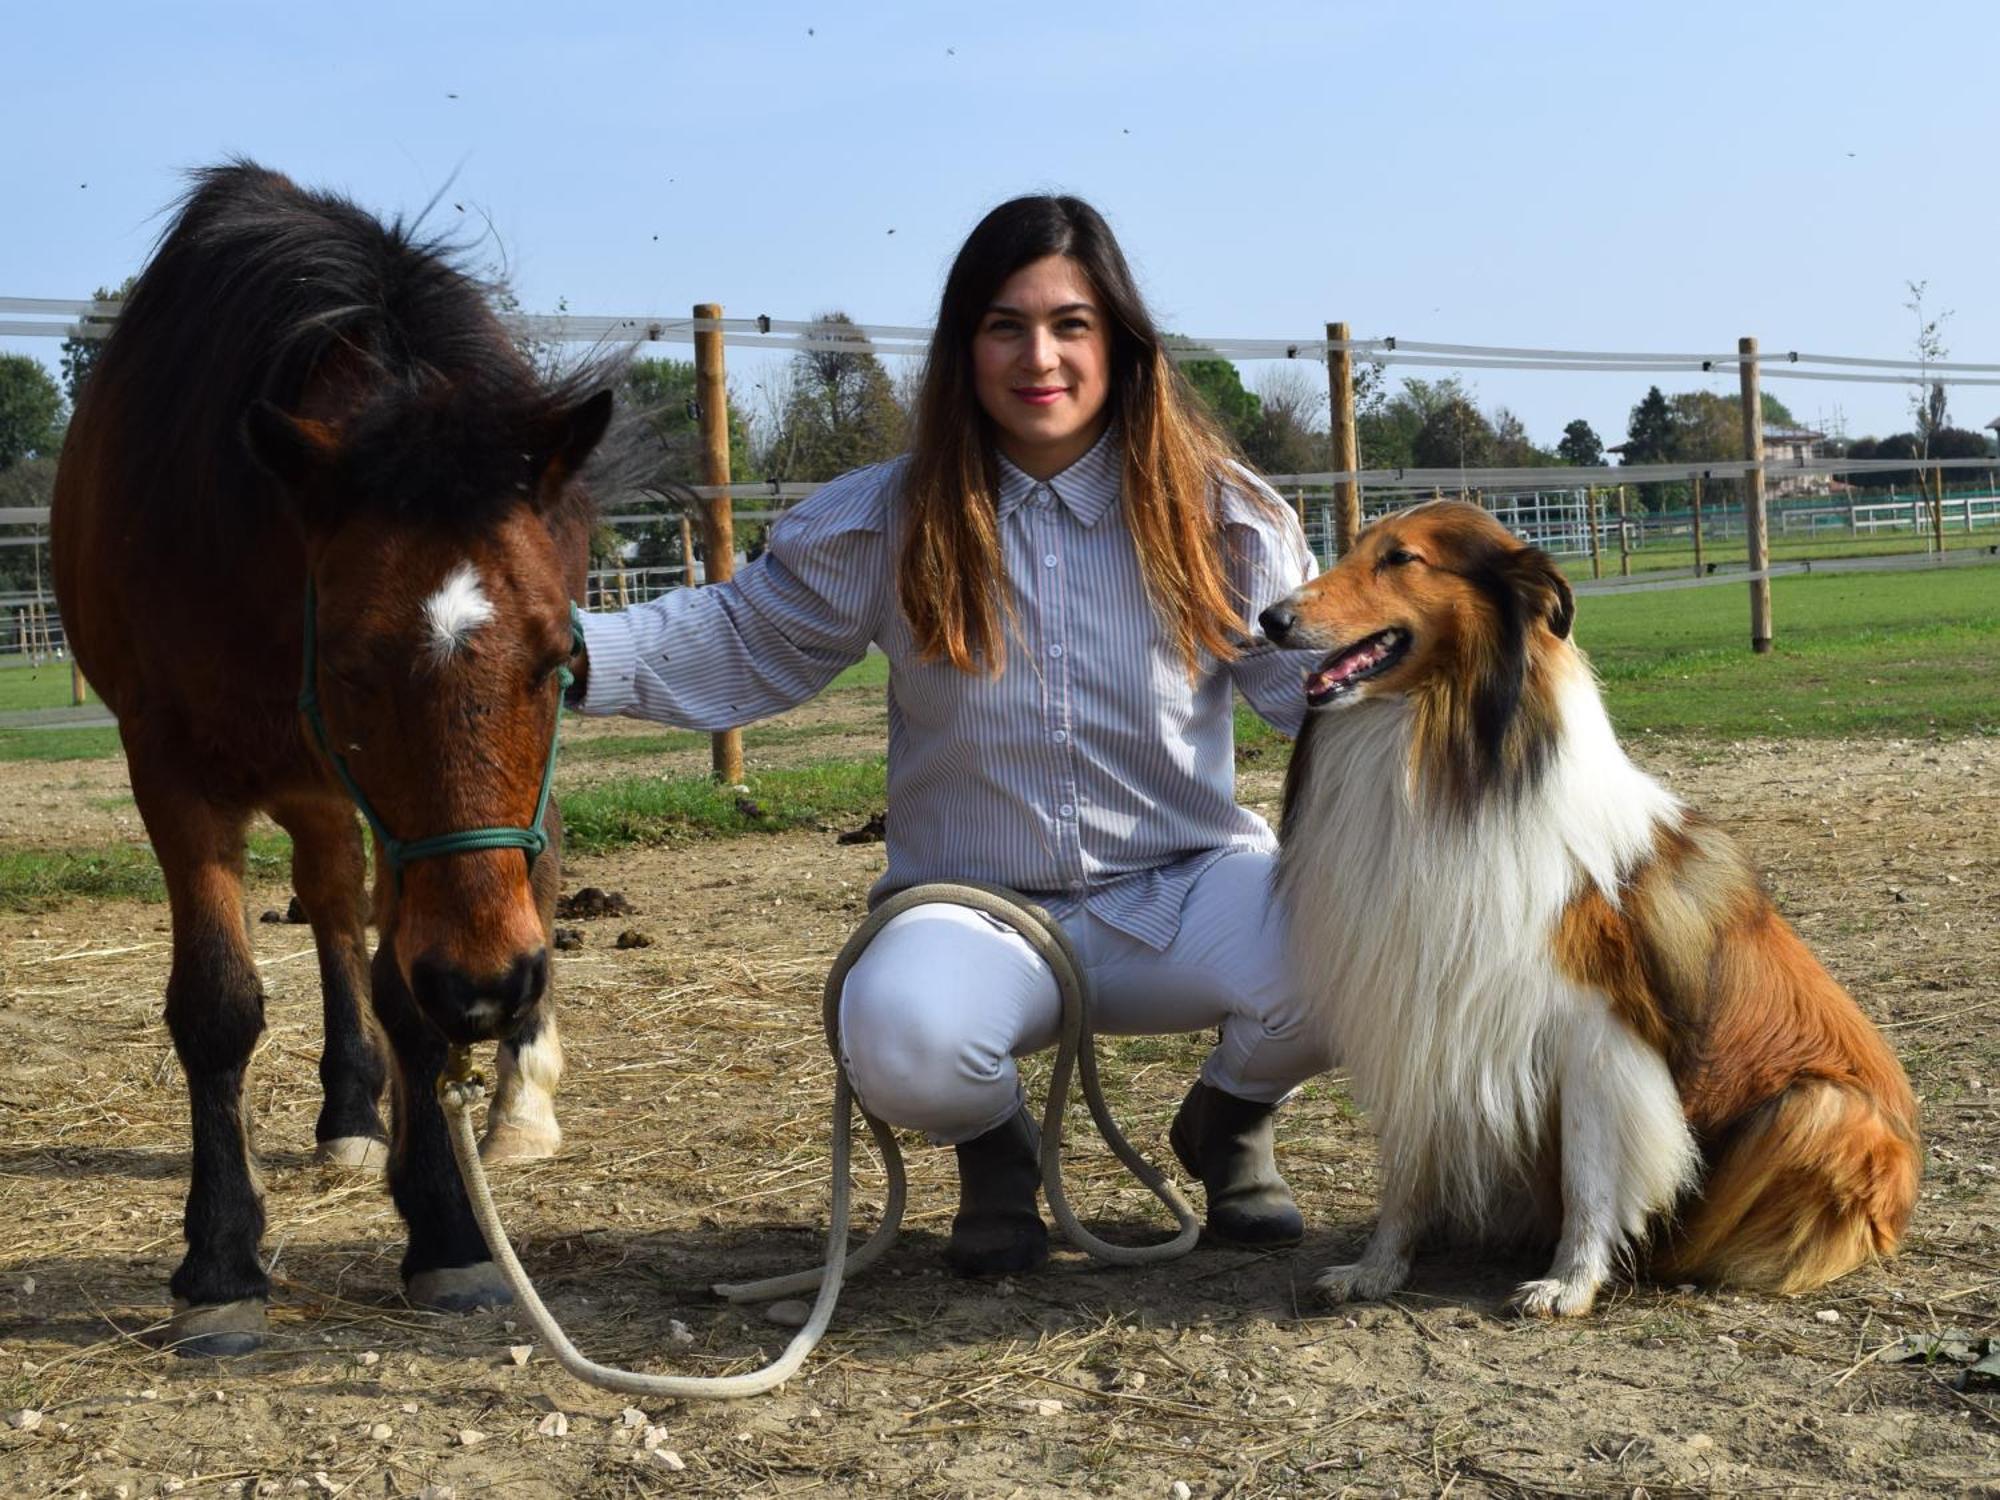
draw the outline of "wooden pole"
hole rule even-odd
[[[1602,578],[1602,570],[1598,493],[1595,487],[1588,487],[1586,491],[1587,497],[1587,518],[1592,574],[1593,578]]]
[[[88,695],[87,683],[72,651],[71,656],[71,698],[72,706],[81,706],[87,701]]]
[[[695,551],[690,518],[684,511],[679,520],[680,536],[683,554],[684,586],[695,587],[694,560]]]
[[[1745,476],[1745,519],[1748,569],[1754,576],[1768,567],[1768,532],[1763,469],[1764,449],[1758,347],[1755,337],[1739,338],[1739,366],[1742,414],[1746,454],[1752,465]],[[1750,583],[1751,641],[1753,653],[1768,653],[1772,648],[1773,632],[1771,594],[1769,579],[1753,577]]]
[[[1333,468],[1338,472],[1351,473],[1359,470],[1351,351],[1344,347],[1330,347],[1328,353]],[[1334,502],[1335,553],[1343,555],[1352,548],[1360,530],[1361,518],[1358,483],[1350,479],[1336,482]],[[1328,344],[1342,344],[1351,337],[1348,325],[1342,321],[1326,324]]]
[[[731,483],[726,381],[723,336],[719,329],[695,333],[695,355],[700,434],[702,439],[704,484],[724,488]],[[733,576],[733,505],[727,494],[719,494],[705,501],[703,519],[706,582],[723,582]],[[712,769],[716,781],[735,785],[743,780],[742,738],[740,729],[733,728],[711,735]],[[695,320],[719,321],[724,314],[720,304],[696,304],[692,310]]]
[[[1697,473],[1692,479],[1692,523],[1694,554],[1694,576],[1701,576],[1704,570],[1702,514],[1703,490],[1703,477]]]
[[[1620,533],[1620,575],[1630,577],[1631,569],[1626,486],[1621,484],[1617,486],[1617,498]]]
[[[1931,516],[1934,550],[1941,554],[1944,549],[1943,523],[1944,493],[1943,475],[1941,469],[1931,470],[1932,488]]]

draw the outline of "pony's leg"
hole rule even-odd
[[[189,1088],[192,1131],[191,1180],[184,1215],[185,1256],[169,1281],[176,1308],[167,1335],[176,1352],[192,1357],[246,1353],[262,1344],[269,1282],[257,1252],[266,1219],[241,1105],[245,1071],[264,1024],[264,996],[242,920],[242,864],[247,813],[214,807],[192,789],[153,770],[127,742],[133,792],[164,874],[171,906],[173,951],[164,1016]]]
[[[409,1231],[409,1244],[400,1268],[410,1302],[447,1311],[463,1311],[512,1301],[503,1276],[490,1259],[452,1155],[436,1084],[448,1056],[444,1038],[423,1018],[397,966],[392,931],[383,933],[372,962],[372,1002],[393,1055],[393,1129],[388,1173],[391,1195]]]
[[[324,1036],[319,1068],[324,1100],[315,1128],[317,1160],[340,1167],[379,1168],[388,1160],[387,1136],[377,1108],[386,1081],[386,1063],[366,1005],[368,974],[365,905],[365,864],[359,828],[350,804],[340,800],[296,796],[274,802],[270,813],[293,839],[292,880],[312,927],[318,957],[323,1001]]]
[[[563,1138],[554,1110],[554,1095],[563,1071],[564,1056],[555,1016],[553,963],[548,985],[513,1037],[502,1042],[497,1049],[497,1082],[479,1149],[484,1161],[540,1159],[555,1155]],[[552,799],[544,818],[550,846],[537,860],[530,877],[544,934],[552,949],[555,905],[560,891],[562,827],[558,807]]]

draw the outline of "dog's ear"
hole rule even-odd
[[[1526,617],[1543,619],[1558,639],[1569,636],[1574,618],[1574,596],[1569,584],[1551,557],[1539,548],[1527,546],[1513,553],[1507,561],[1506,573]]]

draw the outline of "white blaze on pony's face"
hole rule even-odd
[[[460,562],[423,605],[429,651],[434,661],[442,663],[454,655],[478,628],[493,619],[494,607],[483,589],[478,570],[469,562]]]

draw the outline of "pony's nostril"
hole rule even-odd
[[[1277,604],[1267,608],[1259,614],[1259,624],[1267,638],[1281,644],[1296,621],[1296,615],[1287,604]]]
[[[546,989],[548,977],[548,955],[545,947],[529,955],[524,955],[516,959],[496,998],[501,1000],[510,1019],[517,1016],[538,1001]]]

